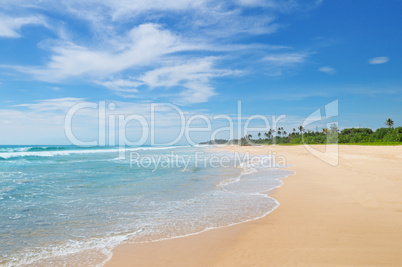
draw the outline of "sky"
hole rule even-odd
[[[400,32],[402,25],[402,1],[398,0],[304,0],[243,0],[221,1],[199,0],[90,0],[86,1],[70,0],[59,1],[43,0],[0,0],[0,144],[67,144],[71,142],[66,135],[66,115],[77,103],[98,103],[98,108],[86,108],[77,112],[71,121],[72,131],[81,140],[94,140],[100,136],[99,131],[105,127],[107,140],[114,130],[109,115],[119,122],[118,116],[140,115],[157,130],[158,140],[173,140],[183,125],[177,110],[183,112],[186,123],[193,116],[197,116],[189,126],[206,127],[205,117],[212,121],[211,130],[230,125],[223,119],[213,119],[216,115],[237,117],[239,101],[241,101],[242,125],[254,114],[268,117],[272,127],[284,127],[289,133],[319,108],[324,111],[327,104],[337,100],[337,115],[308,126],[312,129],[319,129],[335,121],[341,129],[349,127],[383,128],[386,119],[392,118],[396,125],[402,125],[402,36]],[[142,137],[137,131],[141,121],[132,120],[115,134],[124,132],[133,140]],[[155,111],[157,119],[151,123],[150,108],[151,103],[170,103],[177,108],[161,107]],[[105,101],[107,120],[99,122],[100,101]],[[210,131],[195,134],[195,142],[210,140]],[[239,126],[235,126],[235,134],[222,132],[217,136],[222,138],[237,137],[245,132],[237,133]],[[263,120],[256,118],[249,125],[262,128]],[[282,115],[287,116],[274,125],[273,120]],[[255,134],[260,130],[250,131]]]

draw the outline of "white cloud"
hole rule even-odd
[[[187,89],[180,94],[181,98],[179,100],[181,104],[186,104],[201,103],[206,102],[210,99],[209,98],[215,95],[216,95],[214,88],[206,83],[194,81],[189,81],[184,84],[184,85]]]
[[[72,14],[78,18],[87,21],[91,24],[94,31],[107,37],[111,37],[116,36],[115,32],[121,25],[120,23],[128,22],[153,21],[157,21],[169,14],[176,13],[172,18],[179,21],[179,25],[187,25],[181,29],[190,34],[201,27],[205,35],[212,34],[219,36],[216,32],[226,36],[242,33],[258,34],[275,32],[278,28],[277,24],[272,23],[277,17],[273,14],[269,16],[255,14],[248,16],[241,11],[241,8],[251,5],[256,5],[276,11],[285,7],[298,7],[293,0],[284,2],[282,1],[250,1],[243,0],[232,3],[225,3],[208,0],[177,0],[173,1],[159,0],[89,0],[85,1],[75,0],[68,0],[57,2],[50,0],[0,0],[0,3],[12,10],[40,9],[49,10],[55,12]],[[178,13],[186,10],[187,16]]]
[[[146,1],[138,0],[123,0],[119,1],[111,0],[92,0],[91,3],[98,5],[104,5],[111,10],[113,20],[117,20],[123,16],[129,16],[131,15],[153,10],[167,10],[176,11],[194,9],[198,8],[202,8],[206,3],[211,1],[205,0],[177,0],[173,1],[159,0],[150,0]],[[72,1],[73,5],[81,3],[83,1]]]
[[[46,99],[37,101],[33,103],[27,103],[0,109],[0,128],[8,130],[6,131],[0,131],[0,139],[3,143],[14,144],[65,144],[69,143],[66,137],[65,130],[65,118],[67,111],[75,105],[81,102],[85,102],[85,99],[77,98],[61,98],[57,99]],[[181,123],[180,116],[187,117],[198,113],[182,109],[178,111],[168,106],[161,105],[155,108],[155,118],[153,126],[157,129],[155,137],[157,142],[165,141],[169,142],[175,139],[179,133]],[[103,121],[99,121],[99,110],[95,108],[83,108],[74,113],[72,121],[71,128],[75,136],[83,141],[97,140],[99,133],[99,124],[108,123]],[[141,116],[148,122],[148,128],[151,122],[151,103],[136,103],[117,101],[106,101],[106,118],[110,119],[112,115],[117,121],[119,115],[128,116],[134,114]],[[138,140],[138,134],[141,134],[142,130],[141,126],[135,122],[127,124],[125,129],[119,129],[127,135],[128,140]],[[114,103],[116,108],[112,110],[108,108],[110,103]],[[115,134],[118,135],[118,129],[109,129],[106,135],[111,131],[115,130]],[[90,102],[93,104],[102,104],[100,103]]]
[[[185,59],[189,56],[171,55],[177,52],[184,52],[199,49],[209,49],[209,44],[194,44],[184,41],[179,37],[155,24],[142,24],[129,32],[125,37],[121,38],[121,42],[113,42],[110,50],[95,50],[71,43],[61,42],[51,48],[54,53],[47,64],[41,67],[10,66],[18,71],[32,75],[39,80],[50,82],[59,82],[67,79],[81,77],[91,77],[95,82],[112,90],[121,97],[140,97],[138,87],[143,85],[151,89],[161,87],[179,87],[184,89],[175,100],[185,103],[194,103],[205,102],[212,96],[216,94],[214,89],[210,84],[210,80],[215,77],[239,74],[239,71],[235,71],[223,69],[217,69],[213,67],[215,57]],[[114,76],[129,71],[129,77],[136,78],[110,79],[102,80],[103,77]],[[140,74],[143,67],[151,67],[152,70]],[[168,55],[167,66],[160,66],[161,62],[165,62]]]
[[[137,98],[139,90],[135,88],[143,84],[135,81],[119,79],[117,80],[111,80],[97,83],[112,90],[118,94],[118,95],[123,97],[126,98]]]
[[[36,112],[41,112],[56,111],[65,112],[75,104],[79,102],[84,101],[84,99],[80,98],[73,98],[69,97],[71,98],[63,98],[53,99],[39,100],[35,102],[37,103],[23,104],[15,105],[12,107],[24,107]]]
[[[213,38],[218,40],[239,35],[240,34],[251,34],[253,35],[268,34],[276,32],[281,26],[276,23],[276,17],[273,15],[266,15],[268,14],[260,15],[256,14],[250,15],[244,15],[241,9],[226,10],[224,9],[217,8],[215,9],[209,9],[204,11],[198,12],[192,16],[190,22],[186,21],[186,23],[191,25],[189,33],[190,36],[195,28],[198,35],[201,31],[204,37]]]
[[[295,68],[295,67],[303,65],[306,61],[310,53],[302,52],[294,52],[292,53],[287,53],[273,54],[263,57],[262,61],[267,63],[265,67],[267,76],[280,76],[289,71]]]
[[[318,6],[322,3],[322,0],[305,0],[301,1],[295,0],[235,0],[234,2],[241,6],[250,7],[259,7],[268,8],[276,10],[279,10],[283,12],[288,12],[294,10],[308,10],[314,8]]]
[[[323,72],[329,74],[334,74],[336,73],[336,69],[333,68],[328,66],[322,66],[324,67],[320,67],[318,70],[318,71]]]
[[[228,70],[219,70],[213,68],[213,64],[215,59],[211,57],[195,60],[183,64],[164,67],[150,71],[146,73],[138,79],[152,87],[150,88],[164,86],[169,87],[179,85],[183,81],[189,81],[193,80],[201,81],[205,81],[213,77],[224,76],[229,75],[235,72]]]
[[[15,17],[11,17],[0,14],[0,37],[13,38],[18,38],[20,37],[19,30],[23,27],[27,25],[41,25],[46,26],[46,22],[44,18],[40,16]]]
[[[14,144],[66,144],[67,142],[64,130],[64,120],[67,110],[77,103],[84,100],[80,98],[61,98],[57,99],[47,99],[41,100],[31,103],[16,105],[0,109],[0,118],[8,118],[5,120],[0,119],[0,127],[8,131],[0,131],[0,139],[3,143]],[[84,132],[87,127],[82,122],[83,130]]]
[[[285,53],[283,54],[275,54],[264,57],[263,60],[270,63],[271,64],[281,66],[298,64],[299,63],[304,63],[309,55],[306,53]]]
[[[278,5],[279,4],[275,1],[257,0],[236,0],[235,2],[240,5],[247,6],[251,6],[253,7],[258,6],[266,6],[277,7]]]
[[[231,74],[231,71],[217,70],[213,68],[213,58],[206,58],[190,63],[174,66],[164,67],[147,72],[141,77],[139,79],[151,88],[160,87],[173,87],[178,86],[186,88],[186,90],[180,94],[180,98],[178,101],[184,104],[207,102],[209,98],[216,94],[214,88],[209,85],[209,82],[212,77],[223,76]]]
[[[387,57],[377,57],[369,59],[369,63],[372,64],[383,64],[388,62],[389,60],[389,58]]]
[[[191,48],[189,46],[181,42],[179,38],[166,30],[162,30],[157,24],[143,24],[130,31],[126,38],[124,46],[122,44],[110,50],[94,50],[87,47],[77,45],[73,43],[68,43],[62,42],[51,48],[54,53],[48,63],[43,67],[28,67],[14,66],[13,68],[25,73],[33,75],[36,79],[51,82],[57,82],[71,77],[75,77],[83,75],[96,76],[113,74],[135,66],[145,66],[153,64],[163,55],[179,51],[185,51]]]
[[[175,65],[171,62],[168,66],[159,67],[147,72],[133,80],[113,80],[99,83],[119,93],[135,93],[139,91],[136,89],[128,89],[129,88],[137,88],[140,86],[144,85],[151,89],[160,88],[175,88],[175,91],[183,89],[183,91],[173,98],[178,102],[185,104],[198,103],[207,102],[210,97],[216,95],[215,89],[210,84],[211,78],[233,75],[240,75],[241,71],[233,70],[217,69],[213,67],[215,58],[211,57],[192,60],[181,64]],[[136,97],[135,94],[130,96]]]
[[[81,79],[102,85],[123,97],[144,97],[144,90],[163,87],[171,90],[165,90],[161,96],[166,98],[166,92],[176,101],[188,103],[198,103],[206,101],[216,93],[212,80],[217,77],[240,74],[240,72],[217,67],[215,56],[232,62],[242,53],[264,54],[274,48],[283,50],[284,46],[277,46],[237,43],[237,38],[241,39],[250,35],[268,34],[276,31],[282,26],[277,24],[275,13],[281,12],[285,8],[300,8],[298,1],[250,0],[237,0],[231,3],[225,3],[208,0],[179,0],[175,1],[157,0],[90,0],[86,1],[70,0],[59,2],[48,0],[0,0],[0,5],[10,14],[19,12],[26,13],[32,10],[43,10],[56,15],[52,17],[52,27],[59,35],[58,40],[46,40],[40,43],[39,47],[48,50],[50,54],[48,60],[43,65],[33,66],[16,65],[12,66],[0,65],[32,76],[34,79],[47,82],[62,82],[68,80]],[[308,53],[285,53],[266,56],[263,60],[276,70],[270,72],[281,75],[285,68],[304,63]],[[63,14],[67,21],[79,19],[88,22],[90,33],[87,38],[74,39],[77,35],[62,21],[55,21],[59,14]],[[248,15],[243,9],[248,7],[257,7],[272,11],[269,13]],[[154,92],[153,99],[158,98],[158,93]],[[21,27],[16,25],[14,33]]]

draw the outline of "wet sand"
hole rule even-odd
[[[143,244],[122,244],[114,249],[112,258],[105,266],[287,266],[327,266],[346,265],[383,266],[402,266],[402,146],[339,146],[339,164],[335,166],[330,165],[312,155],[302,146],[266,146],[250,147],[228,146],[214,149],[219,150],[256,154],[268,154],[273,152],[277,155],[285,158],[290,170],[297,173],[283,180],[284,185],[270,195],[279,201],[280,205],[276,210],[261,219],[232,226],[212,230],[193,236]],[[314,146],[315,149],[325,150],[324,146]]]

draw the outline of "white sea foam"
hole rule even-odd
[[[31,147],[17,147],[15,148],[0,148],[0,152],[24,152],[29,150],[33,148]]]
[[[117,153],[121,151],[117,149],[96,149],[74,150],[70,150],[48,151],[35,151],[29,152],[31,151],[19,152],[6,152],[0,153],[0,158],[6,159],[24,157],[47,157],[62,156],[66,156],[74,154],[87,154],[110,153]],[[186,148],[192,146],[173,146],[169,147],[145,147],[129,148],[125,148],[125,151],[129,152],[140,151],[160,150],[164,150],[178,148]]]
[[[34,250],[29,250],[21,252],[20,255],[16,255],[7,259],[7,262],[3,266],[9,267],[19,265],[35,265],[39,263],[40,266],[54,266],[61,261],[63,257],[76,254],[84,254],[89,251],[94,250],[103,255],[101,264],[99,262],[95,265],[101,266],[110,259],[112,254],[111,252],[113,248],[141,230],[140,230],[130,234],[119,235],[102,238],[93,238],[83,241],[75,241],[71,240],[64,244],[58,244]],[[85,265],[93,265],[83,262],[79,262],[76,264]],[[81,256],[81,261],[84,256]]]
[[[85,238],[79,241],[69,241],[52,245],[38,249],[30,249],[8,256],[6,266],[13,266],[23,264],[46,266],[53,266],[67,261],[70,265],[84,264],[92,266],[97,265],[101,266],[111,258],[113,248],[122,242],[129,240],[136,242],[161,240],[193,235],[212,229],[224,227],[263,217],[278,207],[279,203],[276,200],[261,192],[272,189],[281,185],[280,179],[286,176],[278,174],[273,180],[278,182],[273,184],[264,180],[264,174],[268,179],[271,171],[277,168],[269,168],[257,160],[244,163],[239,166],[241,173],[219,183],[216,190],[200,193],[198,189],[195,197],[179,196],[176,200],[160,202],[158,198],[148,203],[146,198],[139,201],[134,201],[129,197],[126,203],[133,206],[137,205],[144,205],[140,219],[133,225],[126,224],[125,218],[132,218],[134,214],[131,208],[122,220],[123,229],[115,230],[115,234],[103,232],[96,233],[110,236],[103,238]],[[182,147],[155,148],[146,147],[142,148],[129,148],[129,151],[173,149]],[[99,150],[82,150],[86,153],[104,153]],[[65,152],[73,152],[80,153],[80,150],[70,151],[48,151],[44,153]],[[91,205],[79,210],[85,212]],[[117,150],[110,149],[105,152],[117,152]],[[176,190],[181,188],[172,188],[169,190]],[[68,204],[68,201],[64,200],[64,204]],[[130,234],[121,234],[132,231]],[[123,215],[123,211],[118,215]]]
[[[269,165],[271,164],[266,165],[266,163],[264,166],[264,161],[269,160],[273,160],[273,156],[262,155],[260,156],[253,156],[252,160],[244,162],[241,162],[238,167],[242,170],[239,176],[229,178],[222,181],[216,186],[222,189],[223,189],[227,186],[234,183],[241,181],[242,176],[249,175],[254,173],[258,173],[260,171],[264,169],[270,168],[273,169],[273,167]]]

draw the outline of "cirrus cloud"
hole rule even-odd
[[[0,37],[9,38],[17,38],[21,37],[19,30],[23,27],[29,25],[39,25],[46,26],[46,22],[44,18],[41,16],[37,16],[15,17],[10,17],[3,14],[0,14]]]
[[[244,59],[254,58],[258,55],[264,58],[263,62],[281,73],[286,69],[305,62],[308,54],[302,52],[269,54],[274,50],[293,49],[286,46],[244,42],[249,36],[263,36],[274,32],[281,28],[276,15],[282,13],[285,8],[296,10],[303,6],[299,0],[280,1],[272,0],[240,0],[229,3],[215,2],[211,0],[181,0],[175,1],[153,0],[148,1],[134,0],[67,0],[59,3],[49,0],[0,0],[1,9],[13,14],[22,13],[43,12],[43,17],[52,21],[52,31],[58,36],[43,40],[37,45],[47,54],[31,65],[23,64],[2,64],[0,67],[16,71],[29,78],[43,82],[58,83],[53,89],[65,82],[81,82],[100,85],[125,98],[164,97],[168,95],[175,101],[181,103],[198,103],[205,102],[218,93],[212,80],[222,76],[239,75],[245,71],[236,70],[247,65]],[[9,35],[16,35],[21,27],[28,24],[40,24],[42,21],[31,15],[21,23],[17,20],[7,28],[12,30]],[[257,6],[261,12],[243,12]],[[247,54],[255,54],[250,57],[243,57]],[[158,92],[154,89],[168,89]],[[236,63],[243,60],[243,64]],[[238,64],[233,67],[232,63]]]
[[[389,58],[387,57],[381,56],[383,57],[377,57],[369,59],[369,63],[372,64],[376,65],[377,64],[383,64],[388,62],[389,60]]]
[[[318,71],[329,74],[334,74],[336,73],[336,69],[333,68],[328,66],[322,66],[324,67],[320,67],[318,70]]]

